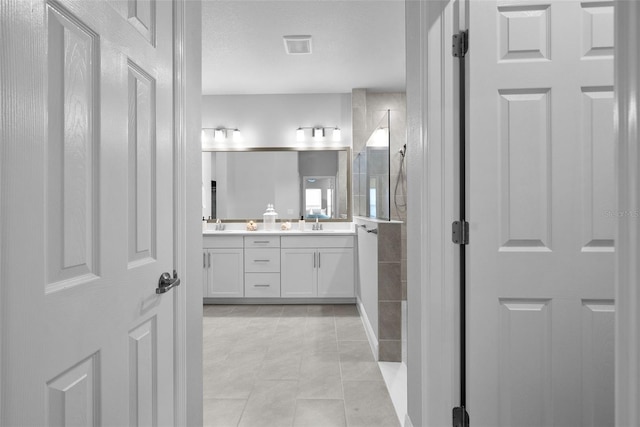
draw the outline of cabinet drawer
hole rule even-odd
[[[280,272],[280,248],[268,248],[266,249],[245,249],[245,272],[255,273],[260,272],[265,272],[276,273]]]
[[[244,297],[280,297],[280,273],[245,273],[245,288]]]
[[[203,236],[203,248],[243,248],[243,240],[242,236]]]
[[[245,248],[280,248],[280,236],[271,236],[259,235],[257,236],[244,236],[244,244]]]
[[[320,235],[316,236],[282,236],[282,248],[328,248],[332,247],[339,248],[347,248],[355,246],[353,236],[349,235],[333,236],[323,236]]]

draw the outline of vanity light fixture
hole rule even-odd
[[[216,128],[202,128],[202,139],[204,144],[207,138],[206,135],[207,131],[213,131],[213,140],[218,143],[225,142],[227,139],[229,131],[232,137],[233,142],[242,142],[243,138],[241,132],[236,128],[229,128],[220,127]]]
[[[341,130],[337,127],[333,129],[332,138],[333,141],[336,142],[341,141]]]
[[[313,131],[313,139],[316,141],[320,141],[323,139],[324,139],[325,134],[324,132],[324,128],[314,128]]]
[[[332,141],[336,142],[341,141],[341,130],[337,127],[331,127],[316,126],[312,127],[301,127],[297,128],[296,133],[296,142],[304,142],[305,138],[305,129],[312,129],[312,136],[314,140],[319,142],[324,140],[326,135],[325,131],[328,129],[332,131]]]
[[[302,128],[298,128],[296,132],[296,141],[299,142],[303,142],[305,138],[304,129]]]

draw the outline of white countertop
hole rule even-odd
[[[291,230],[280,230],[268,231],[264,230],[250,231],[243,229],[232,228],[221,231],[209,230],[203,230],[203,236],[209,236],[238,235],[242,236],[251,235],[267,235],[290,236],[326,235],[355,235],[355,227],[350,223],[348,228],[343,227],[339,228],[331,228],[320,230],[311,230],[311,224],[308,224],[304,231],[301,231],[293,228],[297,226],[297,224],[292,224],[292,228]],[[327,225],[323,223],[323,227],[327,227]],[[215,224],[210,224],[214,227],[215,227]]]

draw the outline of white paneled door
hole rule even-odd
[[[613,263],[615,216],[613,105],[613,1],[507,1],[469,0],[468,5],[470,38],[468,58],[469,88],[468,99],[469,199],[470,243],[468,247],[468,407],[472,426],[612,426],[614,422],[614,279]]]
[[[161,0],[121,0],[84,1],[50,0],[16,1],[2,0],[2,74],[2,172],[0,180],[2,240],[2,297],[1,388],[0,425],[7,426],[27,425],[40,426],[102,425],[121,426],[172,425],[174,408],[173,291],[156,295],[160,274],[173,270],[173,101],[172,2]]]

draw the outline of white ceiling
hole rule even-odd
[[[349,93],[354,88],[365,88],[376,92],[405,91],[405,55],[404,0],[286,0],[282,1],[264,0],[204,0],[203,8],[203,94],[280,94],[303,93]],[[282,35],[312,35],[312,55],[286,55]]]

